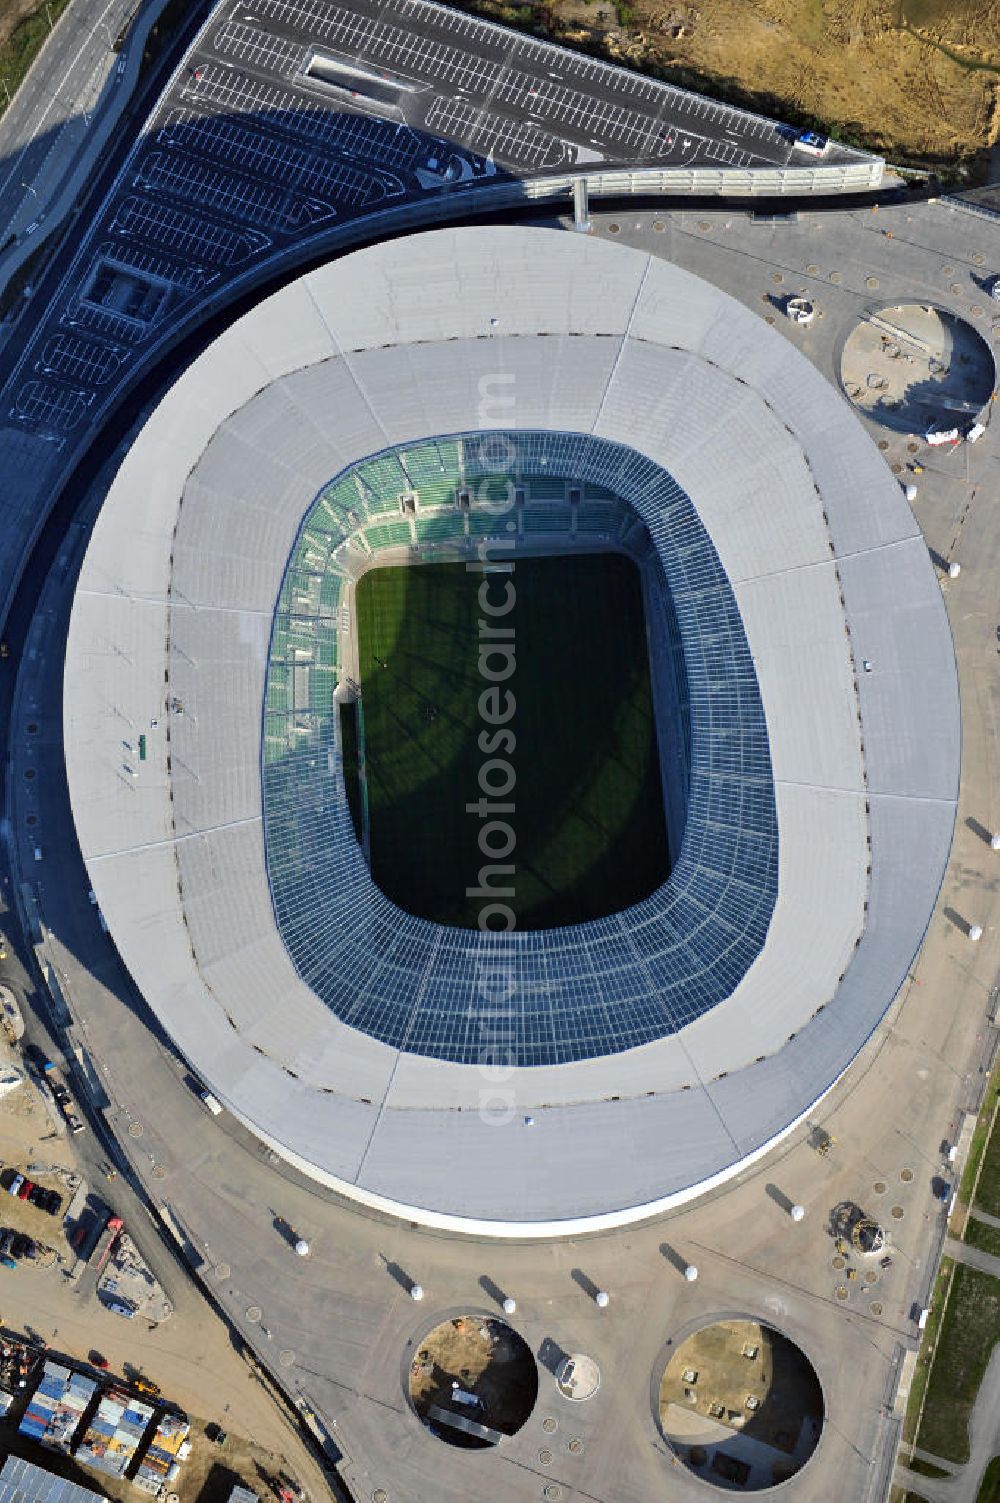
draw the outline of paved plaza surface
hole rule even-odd
[[[816,1456],[786,1490],[797,1503],[882,1497],[898,1428],[890,1412],[903,1352],[917,1344],[913,1310],[925,1301],[944,1220],[929,1183],[941,1166],[941,1144],[956,1141],[961,1110],[974,1104],[995,1038],[987,1017],[997,979],[1000,866],[987,838],[1000,824],[996,755],[999,546],[994,514],[1000,449],[991,428],[978,445],[918,454],[923,467],[915,509],[935,559],[963,565],[958,579],[942,578],[960,663],[964,740],[962,796],[952,858],[924,949],[897,1001],[841,1084],[787,1143],[725,1190],[650,1226],[542,1246],[477,1241],[390,1222],[326,1195],[278,1162],[227,1117],[211,1119],[192,1092],[183,1068],[148,1028],[95,916],[75,849],[61,767],[58,666],[73,577],[70,539],[28,643],[14,730],[10,808],[23,896],[57,980],[81,1023],[74,1036],[99,1061],[110,1120],[146,1185],[237,1327],[335,1439],[347,1479],[359,1499],[383,1488],[391,1500],[464,1497],[594,1499],[617,1503],[704,1497],[703,1487],[674,1462],[655,1424],[652,1403],[670,1346],[703,1320],[737,1312],[769,1320],[802,1345],[823,1384],[828,1419]],[[761,223],[729,210],[598,215],[594,230],[672,257],[768,317],[834,381],[838,351],[860,311],[897,300],[928,299],[961,313],[991,338],[990,305],[976,279],[1000,265],[1000,224],[939,203]],[[440,1318],[466,1310],[496,1311],[496,1290],[517,1298],[514,1323],[540,1358],[541,1384],[536,1410],[521,1433],[489,1454],[454,1452],[423,1430],[405,1401],[404,1374],[420,1339]],[[854,1200],[890,1229],[892,1263],[872,1284],[840,1285],[828,1215],[843,1200]],[[544,1363],[573,1350],[589,1353],[603,1372],[599,1395],[579,1406],[561,1398]],[[771,300],[804,289],[823,315],[805,330],[786,321]],[[906,436],[873,431],[891,465],[912,462]],[[810,1143],[817,1123],[837,1140],[825,1158]],[[310,1257],[295,1258],[288,1229],[310,1240]],[[701,1270],[697,1283],[685,1283],[679,1268],[690,1260]],[[589,1292],[603,1286],[612,1297],[600,1311]],[[427,1291],[419,1307],[408,1296],[411,1279]],[[793,1201],[807,1209],[798,1225],[786,1213]],[[973,921],[984,928],[978,946],[967,939]]]

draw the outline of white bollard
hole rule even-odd
[[[410,1286],[410,1295],[411,1299],[418,1302],[424,1299],[424,1291],[421,1285],[417,1283]]]
[[[805,1215],[805,1208],[800,1204],[795,1204],[790,1207],[789,1212],[790,1218],[795,1222],[801,1222]]]
[[[515,1299],[509,1297],[504,1298],[502,1307],[505,1314],[511,1316],[515,1313],[517,1308]]]
[[[978,924],[971,924],[968,930],[968,937],[973,943],[977,942],[981,939],[983,931],[982,926]]]
[[[607,1308],[609,1304],[609,1295],[607,1291],[599,1290],[594,1295],[595,1304],[602,1309]]]
[[[698,1268],[694,1265],[686,1265],[684,1272],[684,1277],[689,1282],[697,1281],[699,1274]]]

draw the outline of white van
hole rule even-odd
[[[207,1090],[200,1091],[200,1098],[203,1103],[212,1114],[216,1116],[221,1114],[223,1110],[222,1106],[214,1095]]]

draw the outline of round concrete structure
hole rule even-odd
[[[806,1352],[782,1332],[757,1320],[730,1318],[702,1325],[673,1347],[659,1383],[656,1401],[658,1426],[675,1454],[702,1481],[727,1491],[765,1491],[794,1477],[811,1459],[820,1441],[825,1418],[825,1402],[818,1376]]]
[[[843,400],[776,332],[709,284],[640,252],[549,230],[498,228],[434,232],[359,252],[296,281],[232,326],[167,394],[124,460],[94,531],[72,613],[65,682],[67,763],[75,818],[88,874],[117,947],[154,1012],[216,1097],[274,1149],[321,1181],[368,1204],[436,1225],[500,1235],[548,1236],[623,1223],[688,1199],[768,1151],[836,1081],[890,1005],[924,933],[945,866],[954,819],[960,748],[957,684],[948,622],[925,546],[900,489]],[[407,1051],[335,1016],[292,962],[276,924],[265,859],[261,742],[268,650],[286,567],[315,498],[352,464],[439,435],[499,431],[593,438],[664,472],[695,509],[737,608],[764,714],[777,829],[775,900],[760,950],[710,1010],[640,1046],[614,1040],[619,1001],[584,937],[531,1006],[557,1030],[571,983],[605,1013],[607,1045],[589,1058],[505,1068]],[[371,934],[372,986],[386,963],[394,908],[376,896],[359,903],[353,934]],[[739,858],[722,897],[682,916],[690,931],[708,921],[739,930]],[[656,539],[671,523],[621,463],[620,490]],[[496,1010],[470,966],[463,1004],[478,1027]],[[678,555],[665,573],[674,602],[703,584]],[[654,914],[633,940],[640,956],[663,944]],[[684,661],[711,664],[711,640],[684,640]],[[324,749],[332,799],[343,796],[335,747]],[[649,1005],[667,985],[649,966]],[[416,1028],[423,993],[407,992]],[[712,869],[711,843],[694,860]]]

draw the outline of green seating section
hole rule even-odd
[[[453,510],[430,516],[417,515],[414,521],[414,528],[417,541],[421,543],[454,540],[465,538],[465,518],[463,513]]]
[[[413,540],[408,521],[401,518],[398,520],[366,528],[363,535],[370,548],[376,550],[391,546],[407,545]]]

